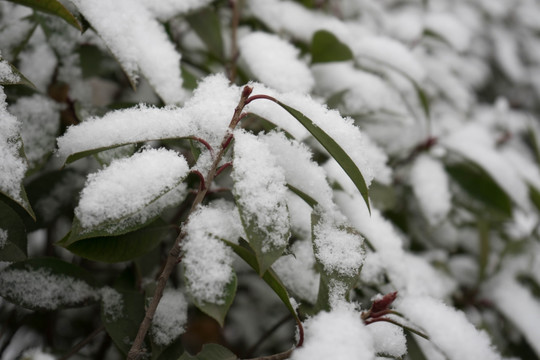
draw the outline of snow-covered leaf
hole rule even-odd
[[[211,55],[213,55],[217,61],[224,61],[224,49],[220,19],[216,11],[209,8],[205,8],[194,13],[188,15],[186,19],[192,28],[203,42],[204,42]]]
[[[0,85],[23,85],[28,87],[34,89],[36,88],[34,84],[29,80],[16,68],[5,60],[4,61],[0,55]]]
[[[4,202],[0,201],[0,261],[7,261],[11,262],[20,261],[26,259],[27,253],[27,241],[26,230],[23,221],[16,212]]]
[[[228,312],[230,307],[235,299],[237,286],[237,277],[235,273],[233,273],[229,282],[228,282],[223,290],[222,298],[223,302],[217,303],[213,303],[201,301],[194,299],[194,302],[197,308],[214,319],[223,327],[225,322],[225,318]]]
[[[311,55],[313,64],[318,63],[348,61],[354,59],[353,54],[349,47],[340,41],[335,35],[328,31],[324,30],[318,30],[313,36],[311,44]]]
[[[33,8],[33,9],[55,15],[63,19],[68,23],[80,31],[82,31],[81,25],[77,19],[60,1],[56,0],[8,0],[8,1]]]
[[[98,295],[94,285],[94,279],[87,271],[75,265],[53,258],[35,258],[11,264],[0,273],[0,295],[11,302],[29,309],[38,310],[52,310],[64,308],[83,306],[98,300]]]
[[[235,183],[233,190],[245,233],[250,244],[257,256],[259,274],[262,275],[282,254],[288,244],[290,233],[289,215],[286,202],[286,194],[287,190],[283,168],[276,165],[277,161],[271,152],[268,145],[264,143],[255,136],[241,131],[236,131],[235,136],[233,166],[232,176]]]

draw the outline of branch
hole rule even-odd
[[[148,307],[144,318],[140,326],[136,337],[131,348],[128,353],[127,360],[137,360],[141,358],[143,351],[141,348],[145,337],[150,327],[152,320],[160,301],[169,278],[174,268],[178,262],[178,258],[181,252],[181,244],[186,235],[186,231],[181,231],[169,252],[166,263],[159,277],[154,295]],[[230,141],[230,137],[233,131],[241,119],[242,112],[252,91],[251,87],[245,86],[238,104],[235,110],[229,126],[229,128],[223,139],[221,149],[214,159],[205,181],[207,185],[204,189],[201,188],[194,200],[186,221],[184,224],[184,228],[193,213],[202,202],[206,195],[210,185],[216,175],[216,171]]]

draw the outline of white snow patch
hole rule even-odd
[[[8,239],[8,230],[0,228],[0,250],[4,248],[7,243]]]
[[[161,20],[168,20],[178,15],[187,13],[202,8],[206,6],[212,2],[212,0],[184,0],[180,1],[176,0],[162,0],[158,1],[152,0],[137,0],[142,4],[150,11]]]
[[[0,79],[0,83],[16,83],[20,81],[21,80],[20,76],[14,73],[10,65],[6,60],[0,60]],[[0,59],[1,59],[1,52],[0,54]]]
[[[150,11],[140,1],[122,0],[109,1],[105,0],[72,0],[78,9],[96,30],[118,60],[130,78],[137,79],[137,73],[141,71],[166,104],[180,103],[186,96],[186,92],[182,87],[182,79],[180,69],[180,55],[168,38],[163,26],[155,19]]]
[[[420,155],[415,160],[412,166],[410,176],[410,182],[414,193],[419,202],[422,211],[431,225],[436,225],[446,218],[451,208],[451,194],[449,190],[449,183],[448,176],[442,164],[438,161],[427,155]]]
[[[179,290],[166,289],[163,294],[155,313],[152,321],[151,332],[152,337],[155,343],[164,346],[171,344],[176,339],[185,331],[185,326],[187,322],[187,314],[188,304],[183,293]]]
[[[180,182],[187,174],[189,169],[186,160],[173,151],[162,149],[147,149],[130,157],[113,161],[110,166],[98,172],[89,175],[85,187],[81,193],[80,200],[75,212],[83,228],[89,229],[106,224],[107,231],[111,232],[137,222],[142,223],[157,215],[165,208],[179,203],[185,195],[185,184]]]
[[[310,92],[314,85],[314,79],[309,69],[305,63],[299,59],[299,50],[288,42],[275,35],[261,32],[253,32],[242,38],[239,42],[240,55],[253,75],[262,82],[280,91],[294,91],[302,93]]]
[[[291,360],[319,360],[328,359],[343,360],[358,359],[373,360],[375,356],[373,341],[369,332],[364,325],[360,317],[360,313],[345,307],[340,307],[328,312],[322,312],[304,322],[305,334],[305,341],[302,347],[295,350],[291,356]]]
[[[473,360],[482,359],[489,360],[501,359],[501,356],[495,352],[489,338],[485,332],[477,330],[467,319],[465,314],[446,305],[440,301],[429,297],[411,296],[406,296],[396,301],[396,309],[403,314],[416,325],[425,331],[430,338],[430,340],[438,346],[450,360]]]
[[[52,273],[50,269],[44,268],[35,269],[29,268],[24,270],[18,269],[4,269],[0,276],[0,286],[3,290],[3,294],[8,297],[18,300],[21,305],[35,307],[48,310],[54,310],[61,304],[66,304],[82,303],[88,300],[97,300],[99,296],[96,290],[84,282],[67,276]]]
[[[396,358],[400,358],[406,353],[407,349],[403,328],[386,322],[373,322],[366,327],[370,333],[374,343],[374,349],[377,354],[384,354]]]
[[[243,229],[237,209],[230,203],[217,201],[206,207],[202,207],[192,214],[185,228],[187,235],[182,246],[184,254],[182,262],[189,292],[197,302],[204,303],[223,304],[226,287],[231,281],[233,276],[233,251],[221,240],[225,240],[236,243],[239,237],[245,237]]]
[[[122,316],[123,308],[124,305],[122,296],[119,292],[114,289],[110,287],[103,287],[98,291],[101,297],[102,305],[102,310],[105,316],[112,321],[114,321]]]
[[[36,347],[36,348],[29,349],[24,351],[21,356],[20,360],[55,360],[58,358],[57,357],[53,355],[43,351],[41,348]]]
[[[233,191],[242,212],[248,216],[248,222],[258,227],[265,235],[265,240],[263,246],[263,252],[274,248],[278,248],[286,245],[290,227],[286,196],[287,190],[284,169],[278,166],[276,158],[272,153],[268,145],[255,136],[238,129],[234,134],[234,155],[232,176],[235,183]]]
[[[454,15],[441,12],[435,13],[428,13],[425,19],[425,28],[437,34],[443,38],[458,51],[464,51],[467,49],[470,42],[471,35],[466,26]]]

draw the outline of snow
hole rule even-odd
[[[364,259],[363,238],[356,234],[347,232],[345,229],[341,229],[331,222],[325,222],[323,218],[313,228],[315,256],[323,266],[325,272],[330,273],[336,273],[342,276],[352,277],[358,274]]]
[[[291,360],[320,360],[329,359],[342,360],[361,359],[369,360],[375,358],[373,341],[369,332],[360,317],[360,313],[345,307],[340,307],[329,312],[321,312],[308,320],[304,323],[305,335],[305,341],[302,347],[296,349],[291,356]]]
[[[532,347],[536,354],[540,356],[540,334],[539,330],[540,318],[540,305],[537,298],[526,288],[509,275],[503,274],[492,279],[486,286],[485,296],[490,299],[498,310],[518,328],[520,332],[526,339],[529,345]]]
[[[21,360],[55,360],[58,358],[51,354],[44,352],[42,349],[38,348],[34,348],[26,350],[25,350],[22,355]]]
[[[89,175],[85,187],[81,193],[79,204],[75,210],[75,214],[84,229],[89,230],[99,226],[111,233],[137,223],[143,223],[158,215],[163,209],[176,204],[183,200],[185,193],[185,184],[181,182],[189,170],[186,160],[173,151],[162,149],[146,149],[128,158],[113,161],[110,166],[98,172]]]
[[[492,27],[492,38],[494,43],[495,59],[506,76],[514,83],[519,83],[526,79],[526,69],[520,57],[520,52],[518,48],[518,42],[512,38],[512,34],[500,27]]]
[[[114,321],[121,317],[123,313],[123,299],[121,294],[113,288],[107,286],[99,289],[99,294],[101,298],[102,304],[102,311],[108,320]]]
[[[501,359],[492,346],[489,338],[485,332],[477,330],[467,319],[463,313],[446,305],[440,301],[429,297],[415,296],[403,296],[395,304],[397,310],[403,314],[415,325],[419,327],[426,332],[430,339],[446,356],[450,360]]]
[[[54,52],[49,44],[41,27],[37,27],[30,40],[29,46],[26,46],[24,50],[19,55],[20,60],[18,67],[21,73],[25,75],[40,91],[47,92],[47,88],[53,77],[55,68],[58,64],[58,61]]]
[[[206,6],[212,2],[212,0],[184,0],[180,1],[174,0],[162,0],[158,1],[150,0],[137,0],[142,4],[158,18],[164,21],[168,20],[178,15],[187,13],[202,8]]]
[[[233,193],[240,210],[245,215],[246,227],[255,226],[265,235],[262,248],[263,252],[282,247],[287,244],[290,225],[286,198],[287,190],[284,169],[278,166],[276,158],[272,153],[269,146],[253,135],[237,129],[234,133],[234,156],[232,177],[235,183]]]
[[[370,333],[373,340],[375,352],[378,354],[383,354],[395,358],[400,358],[406,353],[407,349],[403,328],[387,322],[374,322],[365,327]]]
[[[370,36],[359,39],[354,45],[352,49],[358,62],[374,67],[379,70],[383,69],[386,67],[399,72],[410,78],[417,83],[421,83],[426,75],[423,68],[413,54],[401,43],[393,39],[381,36]]]
[[[16,201],[22,201],[21,188],[21,184],[27,169],[27,165],[26,160],[19,155],[22,144],[19,139],[19,135],[21,124],[16,118],[7,111],[6,96],[0,85],[0,191],[6,194]]]
[[[0,228],[0,250],[4,248],[7,243],[8,239],[8,235],[9,233],[7,229],[4,229]]]
[[[7,61],[4,60],[0,60],[0,83],[16,83],[20,81],[21,80],[20,76],[14,73],[10,65]],[[0,59],[1,59],[1,52],[0,54]]]
[[[478,125],[471,124],[457,129],[441,140],[441,144],[447,148],[456,152],[468,159],[481,166],[506,193],[517,205],[524,209],[529,209],[528,190],[524,182],[515,171],[509,171],[513,166],[495,148],[493,137],[486,129]]]
[[[319,287],[320,276],[315,270],[315,258],[313,252],[311,241],[307,240],[295,241],[291,248],[292,255],[282,256],[274,263],[272,267],[285,286],[289,289],[296,295],[312,304],[316,303]]]
[[[174,45],[170,42],[164,29],[151,13],[140,1],[120,0],[113,1],[103,0],[72,0],[78,9],[92,25],[119,61],[130,78],[136,80],[138,71],[142,72],[166,104],[172,104],[182,102],[186,96],[186,92],[182,87],[182,80],[180,68],[180,55],[176,50]]]
[[[60,125],[60,105],[49,98],[38,94],[28,97],[20,97],[14,104],[9,107],[9,111],[22,122],[21,135],[24,145],[25,154],[29,164],[29,167],[33,168],[41,163],[46,156],[53,152],[55,145],[56,136],[59,131]]]
[[[275,35],[261,32],[253,32],[240,39],[239,44],[239,49],[241,58],[255,77],[263,83],[279,91],[308,92],[314,87],[314,79],[307,65],[302,61],[298,59],[300,51],[288,42]]]
[[[425,28],[435,33],[443,38],[458,51],[465,51],[469,46],[471,34],[469,32],[467,28],[456,16],[440,12],[442,13],[428,13],[425,19]]]
[[[16,300],[21,306],[25,306],[39,308],[47,310],[52,310],[56,309],[63,304],[69,304],[82,303],[89,300],[97,300],[98,295],[96,290],[84,282],[67,276],[52,273],[50,269],[43,267],[38,269],[28,268],[23,270],[19,269],[4,269],[0,276],[0,286],[3,290],[3,295]]]
[[[446,218],[452,206],[451,201],[451,195],[449,189],[449,183],[448,176],[442,164],[428,155],[422,154],[416,158],[412,166],[410,176],[410,182],[414,193],[419,202],[420,206],[430,225],[436,225]]]
[[[216,201],[205,207],[201,207],[190,216],[189,222],[185,225],[186,237],[182,245],[183,253],[182,263],[189,293],[199,303],[223,304],[226,287],[231,281],[234,275],[232,266],[233,262],[233,251],[222,241],[223,239],[237,244],[238,238],[245,236],[237,210],[232,204],[221,201]]]
[[[165,289],[165,290],[157,308],[152,321],[151,332],[152,337],[155,343],[162,346],[166,346],[170,344],[181,335],[185,331],[185,327],[187,323],[187,314],[188,304],[183,293],[179,290]]]

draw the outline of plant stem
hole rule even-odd
[[[85,346],[90,342],[98,335],[103,331],[106,329],[103,325],[93,331],[88,337],[78,343],[72,348],[71,348],[69,352],[60,358],[59,360],[66,360],[77,353]]]
[[[178,262],[178,258],[181,252],[181,243],[187,234],[183,229],[176,239],[168,254],[166,263],[159,277],[154,295],[146,311],[145,316],[140,326],[136,337],[131,348],[128,353],[127,360],[138,360],[142,354],[142,345],[145,337],[149,329],[154,315],[156,311],[168,280],[174,268]],[[219,153],[215,157],[211,167],[204,182],[208,185],[203,189],[202,187],[194,200],[186,221],[183,227],[184,228],[193,213],[202,202],[215,176],[219,164],[230,142],[232,132],[240,121],[242,112],[252,91],[251,87],[245,86],[238,104],[236,107],[227,132],[224,137],[222,143]]]

